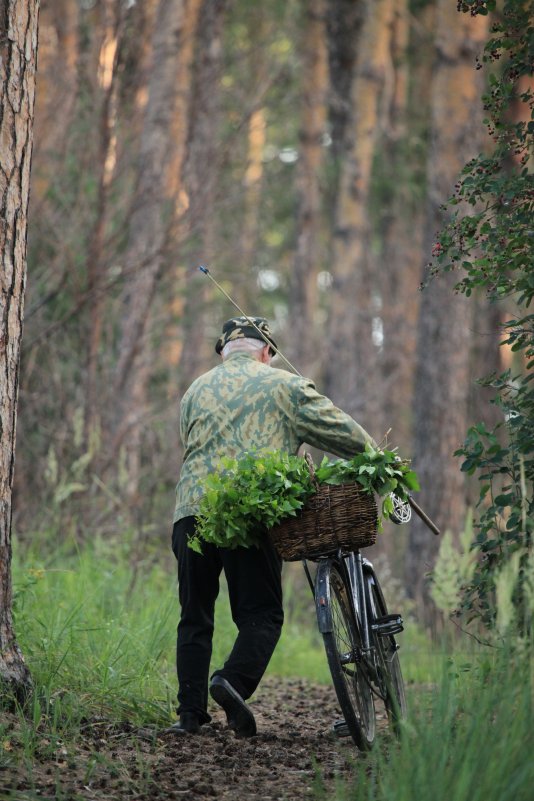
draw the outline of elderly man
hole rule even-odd
[[[255,691],[266,669],[279,638],[283,621],[281,574],[281,561],[267,537],[260,548],[226,550],[205,543],[202,556],[187,547],[188,538],[194,534],[197,514],[202,493],[201,479],[215,469],[221,455],[235,457],[252,449],[278,449],[294,454],[304,442],[342,457],[350,458],[372,439],[355,421],[318,392],[311,381],[270,366],[276,346],[265,318],[236,317],[226,321],[214,350],[222,356],[222,363],[195,380],[182,398],[180,412],[180,430],[185,452],[177,489],[172,545],[178,564],[179,597],[181,610],[177,641],[178,709],[180,719],[170,730],[177,734],[194,734],[208,721],[208,683],[214,625],[214,608],[219,589],[219,577],[223,569],[227,580],[232,616],[238,630],[238,636],[225,664],[212,675],[209,690],[212,697],[225,711],[229,727],[240,737],[252,736],[257,732],[253,713],[245,702]]]

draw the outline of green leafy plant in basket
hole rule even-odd
[[[409,461],[400,459],[395,451],[385,450],[366,444],[364,451],[358,454],[349,460],[339,460],[331,461],[324,457],[320,465],[316,470],[316,478],[321,483],[338,485],[356,482],[365,490],[372,492],[383,498],[382,505],[382,516],[388,516],[393,510],[392,492],[403,501],[407,501],[410,491],[416,491],[420,489],[416,473],[411,469]]]
[[[286,517],[296,516],[316,490],[306,459],[278,451],[246,452],[237,459],[223,457],[217,470],[206,477],[203,482],[204,493],[197,518],[197,534],[189,540],[189,546],[197,552],[202,553],[202,542],[208,542],[223,548],[230,548],[258,546],[263,534]],[[383,497],[382,513],[387,516],[392,510],[391,491],[405,501],[410,491],[419,489],[415,472],[392,451],[377,449],[368,444],[363,451],[351,459],[330,461],[325,457],[316,471],[315,478],[319,483],[335,484],[358,483],[364,489]]]

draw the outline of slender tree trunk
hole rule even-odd
[[[414,408],[415,416],[414,463],[422,482],[421,505],[443,530],[449,529],[456,535],[464,526],[466,509],[466,489],[464,477],[453,454],[463,440],[467,425],[467,403],[471,378],[469,370],[472,310],[472,301],[454,293],[453,287],[458,277],[446,273],[431,283],[424,293],[420,309]],[[483,130],[481,123],[482,108],[480,98],[483,82],[482,74],[475,70],[475,55],[480,52],[487,34],[487,17],[472,18],[456,11],[456,3],[440,0],[437,7],[436,32],[436,58],[432,88],[431,143],[428,160],[427,248],[429,254],[442,221],[440,206],[452,191],[456,177],[464,163],[479,152]],[[425,575],[432,565],[439,543],[416,517],[411,527],[408,552],[409,587],[421,605],[421,613],[428,622],[432,619]]]
[[[266,120],[265,109],[261,107],[253,111],[250,117],[248,125],[248,141],[247,164],[243,180],[244,208],[242,225],[239,237],[239,248],[240,276],[236,276],[235,292],[237,301],[242,307],[248,307],[250,298],[247,290],[250,285],[249,277],[255,265],[255,258],[258,241],[259,222],[263,177],[263,158],[266,139]]]
[[[15,638],[12,620],[11,552],[12,491],[14,468],[18,390],[26,272],[27,219],[31,157],[32,153],[39,1],[23,2],[9,0],[0,7],[0,84],[1,88],[0,109],[0,292],[0,429],[2,436],[0,447],[0,678],[21,698],[31,688],[31,678]]]
[[[351,94],[357,51],[367,7],[367,0],[327,0],[326,18],[329,72],[330,77],[328,101],[330,126],[332,141],[331,145],[334,161],[343,158],[347,146],[346,138],[352,112],[351,105]]]
[[[194,79],[187,153],[184,174],[184,181],[189,200],[189,205],[186,223],[190,246],[195,254],[197,262],[210,265],[215,255],[214,235],[215,231],[215,188],[218,175],[216,150],[219,113],[220,94],[219,90],[222,66],[222,35],[226,0],[204,0],[200,14],[197,35],[194,69]],[[183,328],[183,344],[180,366],[180,385],[183,390],[209,364],[213,351],[213,341],[206,336],[210,321],[209,307],[211,299],[211,285],[196,272],[189,288],[184,311]]]
[[[125,262],[128,280],[122,299],[124,310],[118,348],[118,359],[115,377],[115,427],[112,448],[114,454],[127,437],[126,457],[129,480],[127,495],[133,499],[137,492],[140,469],[141,426],[144,413],[149,359],[145,354],[149,313],[164,262],[164,257],[180,197],[181,175],[187,132],[187,119],[191,80],[191,39],[198,13],[198,0],[160,0],[154,32],[153,59],[140,149],[136,198],[131,218]]]
[[[32,175],[32,197],[31,214],[37,213],[55,173],[64,151],[74,111],[78,87],[79,29],[80,8],[77,0],[45,0],[41,5],[39,28],[39,90],[36,96],[34,164]]]
[[[387,118],[382,141],[382,173],[385,177],[387,191],[380,209],[379,231],[382,249],[378,257],[382,304],[383,342],[380,361],[382,430],[392,429],[389,442],[409,454],[412,446],[412,408],[417,324],[421,294],[419,290],[423,230],[425,219],[423,203],[414,200],[415,166],[411,144],[419,137],[422,126],[428,124],[430,105],[430,87],[434,47],[434,5],[429,3],[420,11],[413,31],[411,59],[408,63],[408,46],[409,12],[407,0],[396,0],[391,51],[392,76]],[[411,81],[413,98],[408,110],[408,86]]]
[[[409,34],[408,0],[394,0],[384,86],[384,98],[381,104],[384,121],[381,128],[379,172],[378,183],[383,187],[373,225],[375,232],[374,241],[380,243],[380,249],[374,248],[371,257],[380,292],[380,304],[375,321],[381,324],[375,329],[376,345],[376,371],[377,401],[374,405],[373,425],[380,434],[391,429],[387,442],[390,447],[397,446],[402,454],[411,453],[411,415],[413,364],[420,278],[420,252],[414,239],[415,222],[410,195],[412,188],[406,178],[408,170],[405,165],[410,67],[408,56]],[[394,524],[386,524],[385,536],[379,537],[370,559],[379,555],[387,560],[389,569],[402,576],[404,539],[397,537]]]
[[[122,27],[122,9],[114,0],[105,0],[102,6],[103,20],[103,36],[100,52],[98,77],[101,94],[98,191],[95,218],[89,241],[86,270],[87,274],[87,292],[91,297],[89,308],[89,321],[85,403],[85,437],[88,445],[93,430],[100,428],[101,391],[99,385],[99,362],[105,298],[102,288],[104,276],[104,243],[107,220],[109,195],[116,159],[117,69]]]
[[[326,38],[326,0],[310,0],[305,11],[306,18],[301,45],[302,55],[302,106],[300,118],[300,151],[296,177],[297,199],[297,243],[294,266],[291,274],[290,287],[290,305],[292,325],[292,340],[295,344],[290,354],[303,374],[314,376],[318,371],[318,361],[319,353],[317,332],[317,276],[324,259],[323,249],[321,202],[321,170],[323,161],[328,73],[328,58]]]
[[[374,291],[374,280],[367,255],[369,244],[369,215],[368,208],[372,168],[379,123],[380,98],[383,90],[392,16],[394,8],[392,0],[378,0],[370,4],[364,25],[351,93],[353,115],[350,130],[350,147],[346,155],[342,169],[333,238],[331,305],[327,339],[329,343],[326,373],[327,391],[333,399],[372,431],[373,425],[372,401],[376,351],[372,338]]]

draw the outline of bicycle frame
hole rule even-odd
[[[367,612],[363,572],[363,560],[360,551],[343,554],[340,549],[336,556],[330,555],[323,559],[334,559],[344,573],[351,591],[351,600],[364,635],[364,646],[366,650],[370,647]],[[315,586],[306,563],[305,568],[316,603],[319,631],[325,633],[332,630],[332,623],[330,615],[330,600],[327,596],[327,588],[321,585],[321,581]]]

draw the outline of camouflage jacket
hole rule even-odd
[[[374,440],[350,416],[339,409],[327,398],[317,392],[312,381],[260,363],[250,355],[241,352],[230,355],[226,360],[194,381],[184,395],[180,407],[180,432],[185,451],[176,494],[174,521],[197,513],[202,493],[201,480],[216,468],[221,456],[237,457],[242,452],[254,449],[282,450],[295,455],[303,442],[344,458],[349,458],[362,449],[365,442]]]

